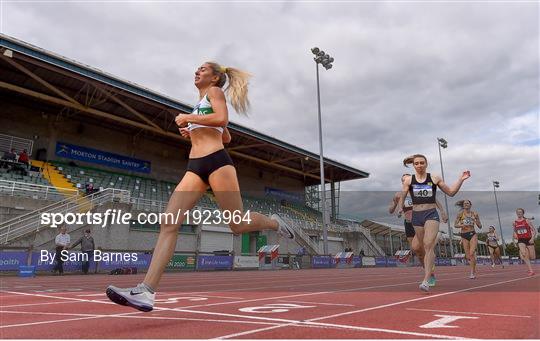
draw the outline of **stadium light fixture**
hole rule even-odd
[[[323,227],[323,252],[326,256],[328,253],[328,222],[326,208],[326,193],[324,169],[323,145],[322,134],[321,108],[320,99],[319,70],[319,63],[327,70],[331,69],[334,58],[317,47],[315,47],[310,50],[313,53],[316,66],[317,93],[318,113],[319,135],[320,159],[320,170],[322,211]]]
[[[500,185],[499,181],[492,181],[493,185],[493,189],[495,200],[498,218],[500,234],[501,235],[501,239],[503,246],[503,255],[506,256],[506,246],[503,234],[501,221],[496,191],[497,190],[495,189],[500,187]]]
[[[442,155],[441,148],[447,149],[448,143],[444,138],[437,138],[440,161],[441,173],[444,182],[444,171],[442,159]],[[452,259],[454,256],[453,235],[453,229],[451,228],[449,216],[447,222],[448,231],[448,235],[449,233],[451,243],[450,244],[450,252]],[[449,214],[447,195],[444,193],[445,206],[447,214],[448,216]]]

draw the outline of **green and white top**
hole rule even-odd
[[[214,113],[213,109],[210,102],[208,98],[208,97],[207,93],[194,108],[192,112],[192,114],[201,115],[206,115]],[[223,133],[223,128],[221,127],[209,126],[196,124],[192,123],[188,123],[188,130],[191,131],[200,128],[212,128],[217,130],[222,133]]]

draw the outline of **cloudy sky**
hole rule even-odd
[[[321,70],[321,85],[325,156],[371,173],[369,179],[341,184],[343,190],[391,190],[398,189],[403,157],[420,152],[429,158],[432,173],[440,173],[436,137],[446,137],[449,146],[443,153],[447,182],[453,182],[464,168],[471,170],[472,178],[462,187],[468,191],[490,191],[492,179],[500,180],[502,191],[539,191],[540,144],[539,131],[539,6],[538,2],[266,2],[181,2],[1,1],[1,29],[3,33],[100,69],[190,104],[196,103],[197,93],[192,83],[194,70],[204,61],[215,60],[226,66],[238,67],[253,73],[250,91],[252,106],[249,119],[232,114],[230,120],[318,153],[318,143],[315,68],[310,49],[316,45],[336,58],[330,71]],[[527,208],[538,211],[538,204],[533,200]]]

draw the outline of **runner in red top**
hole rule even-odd
[[[521,259],[525,262],[529,270],[527,275],[531,276],[535,274],[532,268],[530,259],[536,259],[535,251],[534,238],[535,240],[536,231],[530,221],[523,216],[525,212],[523,208],[518,208],[516,211],[517,219],[514,221],[513,226],[514,231],[513,235],[513,239],[518,241],[518,245]]]

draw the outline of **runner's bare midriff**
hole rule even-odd
[[[190,137],[192,146],[189,157],[192,158],[196,158],[203,157],[219,150],[224,149],[224,146],[222,140],[222,133],[212,128],[198,128],[190,132]]]
[[[432,209],[436,209],[437,207],[437,205],[433,203],[428,203],[430,204],[415,204],[413,207],[413,211],[424,211]]]

